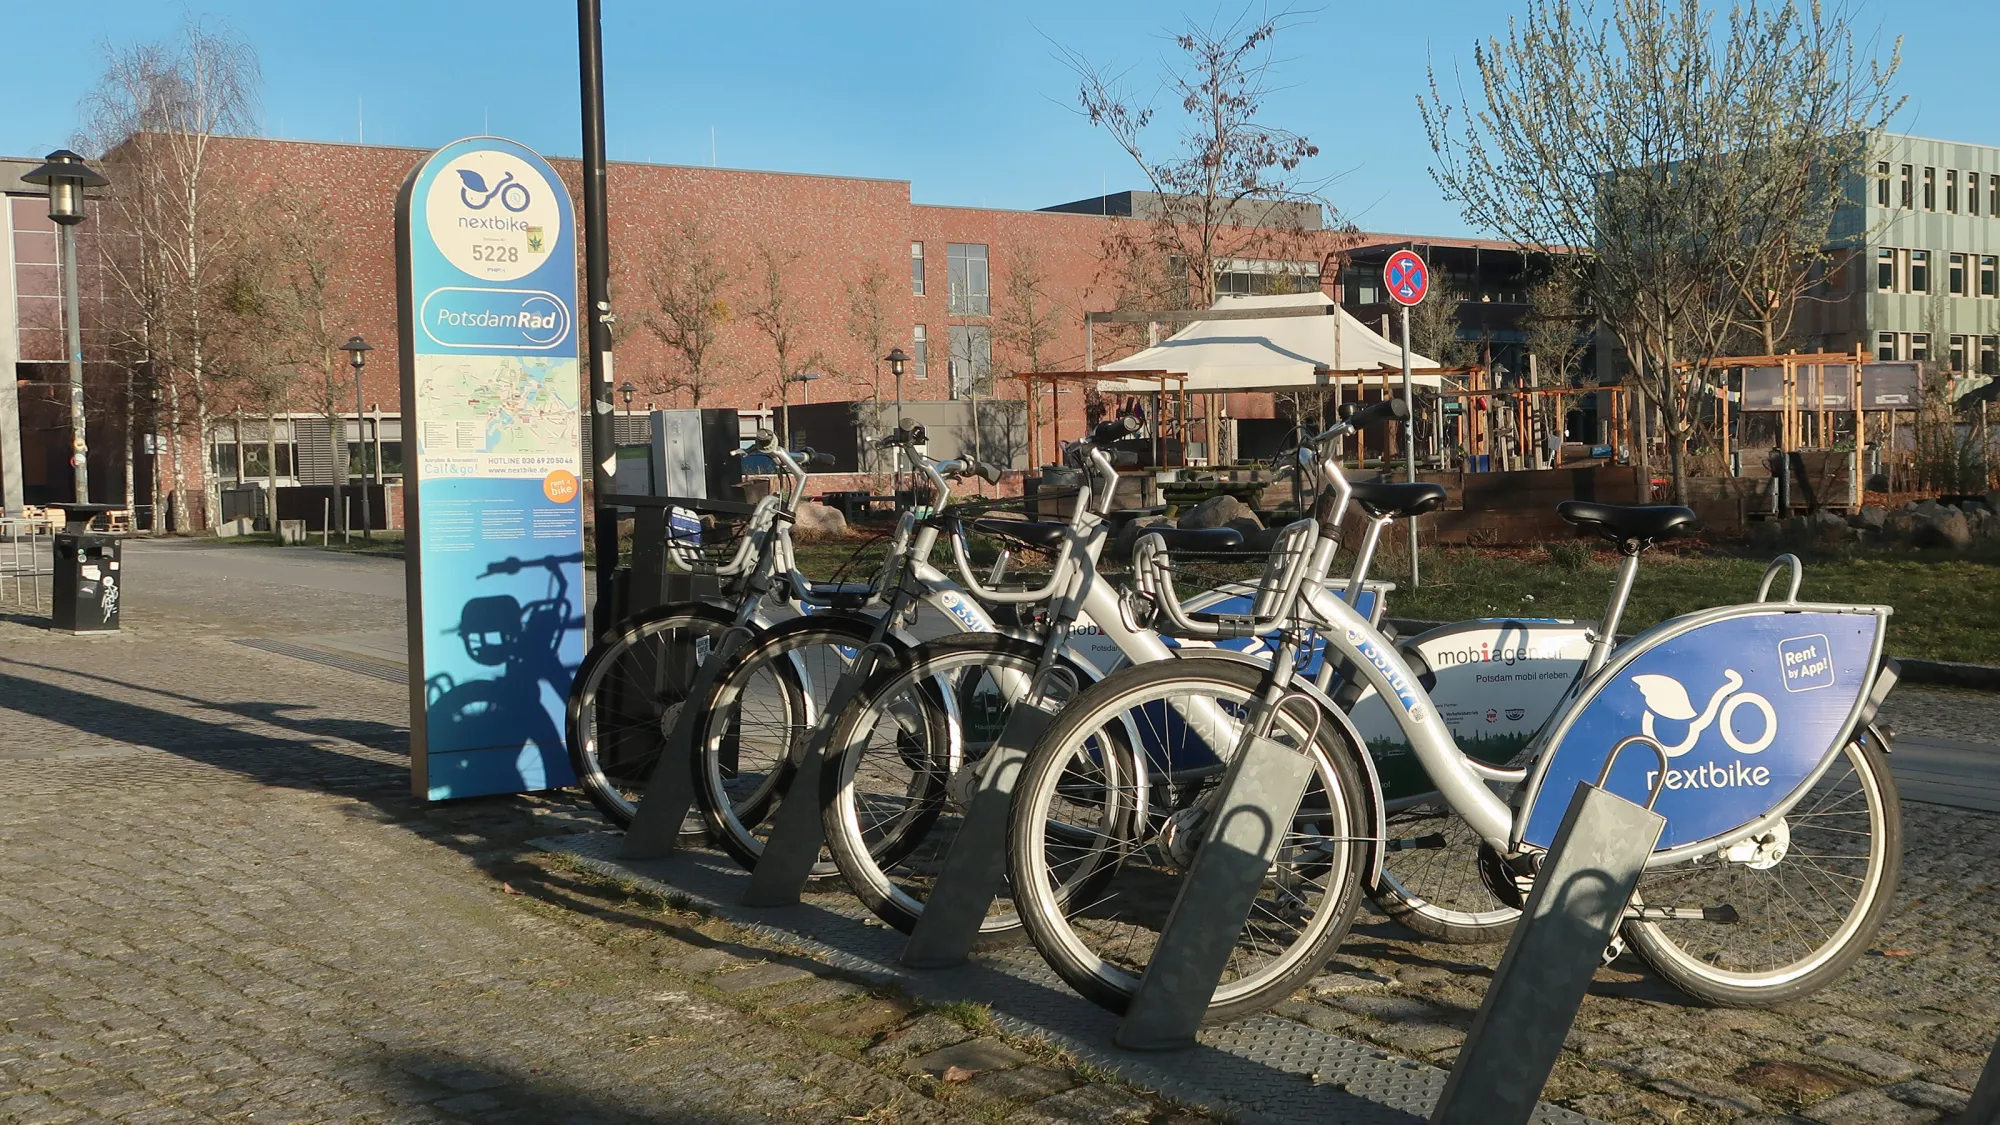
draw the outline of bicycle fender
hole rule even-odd
[[[1345,712],[1336,706],[1329,695],[1310,682],[1301,678],[1295,681],[1293,690],[1308,695],[1321,706],[1324,720],[1336,722],[1361,765],[1364,778],[1368,837],[1370,844],[1370,856],[1364,889],[1372,892],[1379,887],[1386,848],[1386,819],[1385,798],[1377,769],[1364,741]],[[1198,650],[1201,657],[1227,659],[1262,669],[1268,668],[1269,660],[1227,649],[1215,648]]]

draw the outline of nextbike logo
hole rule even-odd
[[[992,625],[974,605],[961,595],[953,591],[943,591],[940,595],[940,601],[945,610],[969,630],[976,632],[992,632]]]
[[[1385,677],[1399,702],[1414,720],[1421,721],[1424,714],[1419,705],[1421,698],[1405,676],[1388,660],[1382,649],[1355,629],[1350,628],[1347,635],[1350,643],[1354,644],[1363,657]]]
[[[518,351],[552,351],[568,339],[572,323],[567,305],[554,294],[542,290],[447,287],[432,291],[423,301],[418,318],[422,330],[436,344],[451,349],[504,349]]]
[[[1724,743],[1741,755],[1759,754],[1774,741],[1778,733],[1777,713],[1767,698],[1755,692],[1740,691],[1745,681],[1735,669],[1724,669],[1724,683],[1713,691],[1703,709],[1697,714],[1686,687],[1673,677],[1656,674],[1635,675],[1631,679],[1645,700],[1646,710],[1641,724],[1644,735],[1658,743],[1669,757],[1678,757],[1693,749],[1705,731],[1719,722],[1719,734]],[[1656,718],[1686,724],[1681,740],[1673,743],[1656,732]],[[1746,708],[1755,713],[1758,733],[1754,739],[1744,738],[1737,714]]]

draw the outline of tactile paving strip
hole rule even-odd
[[[269,638],[242,638],[234,642],[242,646],[270,653],[307,661],[392,683],[402,684],[407,682],[408,675],[405,669],[379,661],[337,653]]]
[[[1043,1037],[1128,1082],[1245,1122],[1413,1125],[1424,1121],[1444,1088],[1446,1071],[1290,1021],[1266,1015],[1204,1031],[1194,1048],[1166,1053],[1130,1053],[1111,1044],[1117,1017],[1072,993],[1029,946],[980,954],[966,965],[946,970],[913,970],[897,963],[905,936],[879,923],[845,891],[809,892],[799,906],[755,909],[740,904],[749,876],[724,855],[687,850],[665,860],[631,861],[616,857],[622,836],[611,832],[545,838],[532,843],[543,850],[570,855],[601,874],[638,881],[658,893],[683,895],[715,914],[840,968],[874,980],[893,981],[913,996],[932,1002],[968,1000],[987,1004],[996,1023],[1008,1033]],[[1533,1121],[1585,1125],[1590,1119],[1559,1107],[1541,1105]]]

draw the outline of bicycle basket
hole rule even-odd
[[[1208,556],[1169,552],[1164,537],[1156,532],[1142,536],[1134,556],[1134,576],[1141,592],[1157,606],[1161,633],[1187,638],[1214,639],[1253,637],[1278,629],[1295,614],[1318,529],[1316,521],[1307,518],[1281,528],[1267,557],[1263,574],[1255,584],[1248,614],[1190,613],[1183,609],[1178,584],[1205,579],[1190,567],[1203,558],[1225,557],[1240,560],[1244,555]]]
[[[758,536],[773,525],[778,515],[778,499],[766,496],[748,516],[708,512],[706,517],[689,507],[675,507],[667,509],[666,553],[673,566],[685,571],[724,578],[741,577],[754,566]]]

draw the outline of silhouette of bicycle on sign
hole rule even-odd
[[[501,180],[489,189],[482,174],[469,169],[457,169],[461,180],[461,200],[470,210],[483,210],[497,197],[501,205],[508,211],[518,213],[525,210],[532,201],[527,186],[516,182],[512,172],[506,173]]]
[[[528,560],[508,559],[490,564],[480,578],[519,574],[522,570],[545,569],[549,574],[547,596],[524,605],[511,595],[476,596],[463,605],[459,623],[447,632],[458,634],[468,657],[478,664],[504,669],[498,678],[457,682],[447,672],[426,681],[427,719],[433,745],[455,749],[511,749],[534,745],[546,759],[565,760],[567,744],[543,703],[542,684],[550,685],[558,698],[566,697],[575,669],[561,660],[561,644],[566,632],[583,628],[582,616],[573,614],[564,566],[582,561],[581,553]]]

